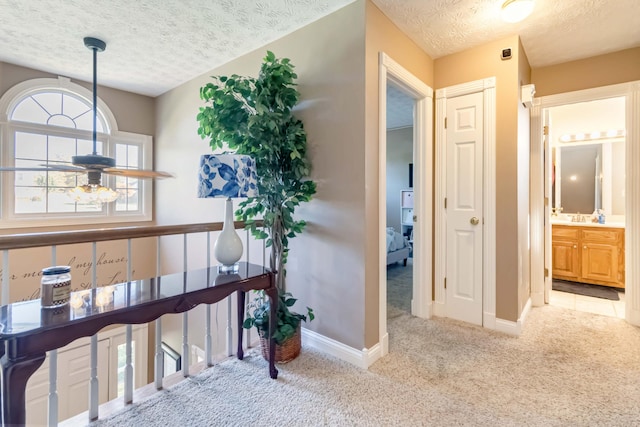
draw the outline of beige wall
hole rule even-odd
[[[531,74],[532,81],[536,86],[536,97],[568,92],[633,81],[640,80],[640,46],[612,53],[540,68],[533,68]]]
[[[387,216],[386,227],[395,227],[395,231],[402,231],[400,210],[401,202],[401,191],[409,188],[409,171],[408,164],[413,162],[413,127],[412,126],[387,131],[387,140],[386,185],[387,195],[386,199],[387,209]]]
[[[391,22],[370,0],[366,1],[366,93],[365,104],[366,108],[365,177],[365,219],[366,237],[364,242],[366,285],[365,293],[366,315],[365,347],[369,348],[379,342],[379,281],[378,266],[379,262],[378,211],[379,176],[378,172],[379,154],[379,124],[378,97],[379,53],[384,52],[426,84],[433,88],[433,60]]]
[[[155,98],[106,87],[98,85],[98,95],[108,106],[114,115],[120,131],[124,131],[154,136],[155,129]],[[13,86],[24,81],[37,78],[56,78],[56,75],[12,64],[0,62],[0,96]],[[72,81],[90,90],[92,89],[92,83],[72,79]]]
[[[158,168],[175,173],[176,179],[157,182],[156,203],[157,220],[159,224],[221,221],[223,217],[223,200],[196,198],[198,155],[211,151],[207,142],[198,137],[196,117],[202,102],[199,98],[199,88],[210,81],[210,76],[233,73],[256,76],[267,50],[273,51],[277,56],[290,58],[299,77],[297,83],[302,96],[296,112],[307,130],[313,178],[318,184],[318,191],[313,201],[298,209],[297,217],[309,221],[305,232],[291,241],[287,273],[287,286],[299,300],[294,309],[303,310],[305,306],[313,307],[317,318],[305,327],[357,349],[364,348],[365,298],[365,273],[364,250],[366,242],[364,220],[367,216],[365,209],[364,106],[364,59],[365,7],[361,0],[272,43],[209,72],[159,97],[157,101],[157,118]]]
[[[518,308],[517,316],[520,316],[531,294],[529,233],[530,227],[530,218],[529,214],[530,208],[530,114],[528,109],[524,107],[522,103],[518,102],[517,110],[518,124],[517,130],[518,138],[518,222]],[[518,87],[531,83],[531,70],[527,56],[519,39],[518,58]],[[520,89],[517,95],[521,95]]]
[[[500,262],[496,262],[496,316],[501,319],[516,321],[518,316],[519,247],[518,242],[518,147],[519,61],[519,36],[511,36],[481,46],[435,60],[435,89],[441,88],[490,77],[496,77],[496,108],[497,112],[496,145],[496,259]],[[501,49],[512,47],[512,58],[508,60],[500,60]]]

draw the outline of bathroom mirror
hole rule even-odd
[[[596,142],[573,144],[569,143],[556,145],[553,152],[554,168],[552,195],[554,201],[553,207],[562,207],[564,214],[573,214],[577,213],[590,214],[597,209],[603,209],[606,215],[624,215],[625,159],[624,139]]]
[[[624,221],[625,207],[625,148],[626,142],[625,105],[626,101],[624,97],[616,97],[584,102],[574,103],[548,108],[546,120],[551,151],[551,169],[549,175],[551,207],[562,208],[562,214],[577,214],[590,215],[597,209],[603,209],[608,221],[612,219]]]

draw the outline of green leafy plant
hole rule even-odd
[[[312,321],[315,317],[312,309],[308,307],[306,315],[291,312],[288,308],[293,306],[297,300],[288,292],[279,292],[279,303],[277,311],[277,323],[274,338],[277,344],[281,344],[294,334],[301,321]],[[262,291],[257,298],[250,303],[251,312],[250,316],[246,318],[243,324],[244,328],[249,329],[255,326],[261,336],[268,336],[270,303]]]
[[[204,139],[208,139],[212,149],[228,149],[251,156],[256,163],[258,179],[258,195],[241,202],[235,214],[237,219],[243,221],[254,237],[266,240],[266,246],[271,247],[270,268],[277,272],[276,283],[281,296],[278,311],[277,336],[291,337],[296,330],[289,332],[289,326],[297,325],[307,317],[288,311],[295,301],[285,291],[286,264],[289,251],[289,240],[302,232],[307,222],[293,217],[296,209],[302,202],[308,202],[316,191],[316,184],[308,178],[310,171],[310,163],[307,157],[307,137],[302,122],[294,116],[293,109],[300,97],[294,81],[297,77],[289,58],[278,59],[270,50],[263,61],[257,78],[236,75],[226,76],[212,76],[213,81],[200,88],[200,97],[205,103],[196,117],[199,123],[198,134]],[[267,301],[262,294],[252,320],[247,325],[260,327],[255,313],[261,314],[260,322],[264,321],[264,308]],[[256,219],[262,217],[263,227],[258,227]],[[312,311],[307,307],[309,320],[313,319]]]

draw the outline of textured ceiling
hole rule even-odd
[[[98,56],[99,82],[104,85],[153,96],[158,95],[214,68],[281,37],[350,3],[355,0],[126,0],[0,0],[0,60],[82,80],[91,81],[91,54],[81,42],[84,36],[100,37],[107,42],[107,50]],[[500,0],[372,0],[378,7],[434,59],[516,33],[520,34],[531,65],[537,67],[619,50],[640,45],[640,0],[537,0],[533,15],[519,24],[505,24],[499,18]]]
[[[426,52],[434,59],[510,35],[519,34],[532,67],[539,67],[602,54],[633,47],[640,46],[640,0],[536,0],[532,14],[522,22],[513,24],[503,22],[500,18],[500,11],[503,0],[372,0],[401,30],[407,34]]]
[[[387,129],[393,129],[412,126],[413,122],[413,114],[414,100],[410,97],[402,92],[391,84],[387,84],[387,103],[386,114],[387,124],[386,122]]]
[[[84,47],[83,36],[94,36],[107,42],[107,49],[98,55],[98,79],[101,84],[147,95],[156,96],[214,68],[281,37],[318,19],[352,2],[352,0],[147,0],[0,0],[0,61],[12,63],[84,80],[91,80],[91,51]]]

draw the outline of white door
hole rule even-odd
[[[446,211],[446,316],[474,324],[482,325],[483,225],[483,186],[483,93],[480,92],[453,98],[447,99],[447,127],[446,132],[447,166],[446,189],[447,204]]]
[[[544,281],[544,301],[547,305],[550,300],[550,293],[552,286],[552,227],[550,222],[551,212],[551,207],[555,206],[555,201],[553,200],[552,187],[555,177],[554,163],[552,157],[552,152],[549,137],[551,127],[549,110],[544,108],[543,113],[544,126],[543,139],[544,170],[546,171],[544,181],[544,192],[545,198],[544,209],[545,227],[544,232],[545,236],[544,259],[545,272]]]

